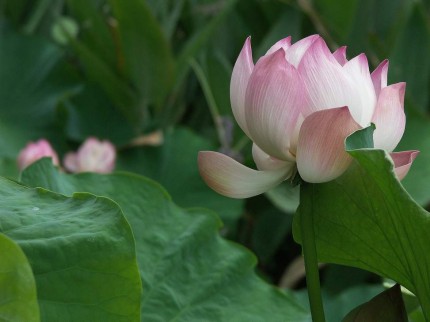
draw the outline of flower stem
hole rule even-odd
[[[317,254],[315,242],[315,235],[313,222],[312,201],[312,194],[313,184],[302,182],[301,186],[300,197],[301,204],[306,203],[308,204],[304,207],[300,207],[300,213],[299,211],[300,220],[302,245],[306,274],[306,281],[311,312],[313,322],[325,322],[324,312],[321,294],[318,263],[317,258]]]

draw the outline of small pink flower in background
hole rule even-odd
[[[64,160],[64,165],[65,169],[73,173],[82,172],[89,172],[108,173],[112,172],[115,166],[116,152],[114,145],[108,141],[100,141],[95,138],[88,138],[80,147],[77,152],[70,152],[65,155]]]
[[[57,154],[51,146],[49,142],[44,139],[40,139],[39,141],[33,142],[28,143],[26,147],[20,151],[17,162],[18,162],[18,166],[21,171],[36,161],[44,157],[51,157],[53,164],[57,166],[59,165],[59,159]]]
[[[263,193],[298,172],[305,181],[313,183],[327,182],[340,176],[348,167],[353,160],[344,148],[345,138],[359,129],[375,124],[374,147],[392,152],[402,137],[405,127],[404,101],[405,83],[387,85],[388,61],[384,61],[370,74],[367,57],[363,53],[350,60],[346,59],[346,47],[341,47],[332,54],[321,36],[313,35],[292,44],[290,37],[277,41],[254,66],[250,38],[247,39],[233,69],[230,90],[230,96],[233,113],[238,124],[253,142],[252,155],[259,171],[244,166],[226,155],[211,151],[201,151],[198,158],[200,173],[207,184],[220,194],[236,198],[246,198]],[[390,153],[397,177],[403,179],[419,151]]]

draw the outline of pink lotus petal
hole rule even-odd
[[[412,151],[406,151],[390,153],[391,158],[392,158],[394,165],[394,170],[396,175],[399,180],[402,180],[407,174],[413,162],[418,155],[419,151],[414,150]]]
[[[297,153],[297,147],[300,130],[304,120],[304,118],[302,114],[299,114],[298,119],[297,117],[296,123],[292,132],[291,137],[290,143],[290,147],[289,151],[294,155],[298,154]]]
[[[371,76],[375,91],[377,97],[379,96],[381,89],[387,86],[387,76],[388,72],[389,62],[386,58],[385,60],[381,62],[377,68],[372,72]]]
[[[303,56],[306,52],[316,40],[320,39],[320,35],[312,35],[302,39],[295,43],[286,51],[286,55],[288,62],[297,68]]]
[[[64,156],[63,161],[64,168],[68,171],[74,173],[79,172],[79,166],[77,158],[77,153],[71,152],[69,152]]]
[[[232,111],[237,122],[243,131],[248,135],[249,134],[245,118],[245,96],[246,90],[250,76],[254,67],[252,56],[251,41],[250,36],[246,40],[244,45],[234,66],[230,86],[230,96]]]
[[[339,47],[333,54],[333,57],[336,59],[341,66],[344,66],[348,61],[346,57],[346,53],[347,47],[345,46],[341,46],[343,47]]]
[[[348,61],[344,66],[344,70],[355,83],[354,90],[359,95],[360,105],[353,105],[349,106],[352,114],[359,124],[363,126],[369,125],[376,105],[376,96],[372,80],[370,74],[367,58],[365,54],[361,54]],[[357,108],[357,110],[352,110],[352,108]]]
[[[233,198],[248,198],[265,192],[277,185],[287,178],[292,174],[291,169],[287,168],[270,171],[259,171],[251,169],[239,163],[233,159],[221,153],[209,151],[200,151],[198,157],[198,162],[200,174],[207,185],[217,192],[225,196]]]
[[[116,154],[115,147],[108,141],[100,141],[95,138],[88,138],[79,149],[78,152],[79,172],[84,172],[88,171],[102,173],[109,173],[113,171],[115,164]]]
[[[99,141],[98,139],[90,137],[82,144],[76,153],[71,152],[67,153],[64,159],[64,164],[66,169],[71,172],[89,172],[108,173],[112,172],[115,166],[116,154],[115,146],[108,141]]]
[[[288,167],[292,168],[295,166],[295,162],[283,161],[273,157],[267,154],[262,150],[254,143],[252,147],[252,155],[258,169],[259,170],[275,170]]]
[[[305,119],[300,130],[297,152],[297,164],[298,170],[301,176],[305,181],[313,183],[327,182],[334,179],[342,174],[348,167],[351,161],[351,157],[345,152],[344,142],[346,137],[360,128],[351,115],[347,107],[343,107],[318,111],[312,114]]]
[[[398,83],[382,88],[380,93],[374,115],[373,116],[372,121],[376,126],[373,137],[374,137],[374,144],[375,148],[387,150],[389,152],[393,151],[399,142],[404,133],[406,120],[404,110],[405,83]]]
[[[266,56],[271,54],[277,51],[278,49],[283,48],[285,52],[291,45],[291,36],[289,36],[287,37],[282,39],[277,42],[266,52]]]
[[[262,57],[257,63],[249,80],[248,86],[245,99],[246,111],[246,120],[251,138],[260,148],[268,154],[279,159],[293,161],[294,158],[289,151],[291,137],[297,120],[301,113],[308,113],[303,111],[308,105],[306,98],[306,93],[296,69],[285,60],[283,48],[279,50],[271,55]]]
[[[354,118],[358,121],[361,107],[361,100],[356,89],[353,80],[348,76],[340,65],[333,56],[322,38],[317,38],[303,56],[298,68],[299,73],[307,89],[311,105],[311,109],[314,111],[342,106],[348,106]],[[305,118],[308,115],[304,114]]]
[[[39,141],[33,142],[28,143],[25,148],[21,150],[18,156],[17,160],[19,169],[22,170],[27,167],[31,164],[44,157],[50,157],[54,165],[59,166],[59,160],[57,154],[48,141],[44,139],[40,139]]]

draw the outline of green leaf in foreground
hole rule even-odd
[[[39,309],[37,301],[36,286],[33,274],[29,263],[24,253],[16,243],[3,234],[0,234],[0,252],[1,256],[0,265],[0,321],[19,321],[36,322],[40,321],[39,314]]]
[[[203,207],[211,209],[218,213],[227,227],[234,223],[242,213],[244,201],[225,197],[218,194],[208,187],[203,181],[198,171],[197,160],[197,155],[200,150],[216,150],[215,146],[184,127],[178,129],[166,131],[163,145],[158,147],[144,147],[127,150],[120,154],[118,162],[118,168],[139,173],[150,178],[155,180],[163,185],[175,201],[182,207]]]
[[[83,193],[75,194],[70,198],[39,188],[33,189],[27,188],[6,179],[0,177],[0,231],[16,242],[22,249],[29,260],[36,282],[41,321],[98,321],[127,322],[139,320],[141,285],[137,266],[133,236],[130,227],[117,204],[108,199]]]
[[[414,202],[394,175],[392,162],[382,150],[368,149],[349,151],[355,162],[346,173],[337,179],[328,183],[308,185],[308,189],[302,192],[302,198],[308,200],[301,203],[298,214],[304,211],[313,212],[318,258],[321,262],[328,262],[358,267],[392,279],[401,284],[417,295],[426,314],[430,317],[430,263],[429,250],[430,214]],[[300,215],[295,217],[293,230],[295,238],[300,243]]]
[[[407,322],[408,319],[401,293],[400,285],[396,284],[395,286],[379,294],[370,300],[351,311],[342,321],[343,322]]]
[[[153,181],[137,175],[125,173],[116,173],[108,175],[90,174],[68,175],[58,172],[47,160],[42,160],[27,168],[21,179],[26,183],[35,186],[42,186],[66,194],[71,194],[75,191],[87,191],[112,198],[120,205],[131,224],[136,241],[136,247],[144,292],[142,303],[142,321],[238,321],[269,321],[273,322],[296,321],[310,321],[310,315],[290,296],[262,281],[254,272],[255,257],[243,248],[221,238],[218,233],[221,223],[213,213],[203,209],[184,210],[175,205],[163,189]]]

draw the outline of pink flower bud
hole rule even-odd
[[[19,169],[22,170],[31,164],[40,159],[44,157],[51,157],[53,164],[57,166],[59,165],[59,160],[57,154],[51,146],[49,142],[45,139],[41,139],[36,142],[32,142],[28,143],[26,147],[20,151],[19,155],[17,160]]]
[[[402,137],[405,127],[405,114],[403,109],[405,89],[405,83],[387,85],[388,61],[384,61],[370,74],[367,57],[363,53],[348,61],[345,46],[332,53],[319,35],[313,35],[292,44],[290,37],[277,41],[254,66],[250,38],[246,40],[233,69],[230,88],[230,96],[233,113],[238,124],[253,142],[253,157],[259,171],[251,169],[220,153],[209,151],[200,152],[198,161],[201,175],[209,186],[223,195],[238,198],[244,198],[263,193],[298,172],[305,181],[315,183],[330,181],[343,174],[353,160],[344,148],[345,138],[359,129],[375,124],[374,147],[391,153]],[[400,180],[407,173],[418,152],[408,151],[398,154],[391,154],[395,172]]]
[[[108,173],[112,172],[115,166],[116,152],[115,147],[108,141],[100,141],[95,138],[88,138],[80,147],[76,153],[72,152],[67,153],[64,159],[64,167],[69,171],[74,173],[81,172],[89,172]]]

